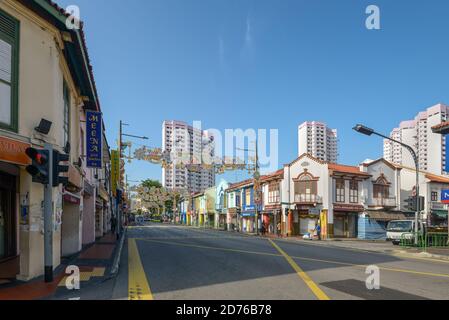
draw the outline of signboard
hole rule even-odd
[[[309,211],[309,215],[319,215],[321,214],[321,210],[318,208],[310,208]]]
[[[25,153],[26,149],[31,146],[30,144],[10,139],[4,137],[0,137],[0,160],[3,161],[21,165],[27,165],[31,164],[31,160]]]
[[[112,189],[114,196],[116,196],[116,192],[118,179],[119,175],[119,154],[118,150],[111,150],[111,175]]]
[[[449,190],[442,190],[441,193],[441,202],[447,204],[449,204]]]
[[[87,118],[86,125],[86,163],[87,167],[92,168],[102,168],[102,114],[99,112],[87,111],[86,114]]]

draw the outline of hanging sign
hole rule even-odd
[[[86,153],[87,151],[86,158],[87,167],[92,168],[102,168],[102,116],[101,112],[86,111],[87,118],[86,125]]]
[[[118,179],[119,175],[119,154],[118,150],[111,150],[111,175],[112,189],[114,196],[116,196],[116,192]]]

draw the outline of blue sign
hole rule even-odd
[[[444,203],[449,203],[449,190],[442,190],[441,193],[441,202]]]
[[[86,125],[86,163],[87,167],[92,168],[102,168],[102,114],[99,112],[87,111],[86,114],[87,118]]]

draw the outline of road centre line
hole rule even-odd
[[[203,249],[216,250],[230,252],[252,254],[271,256],[282,257],[284,256],[279,253],[272,253],[256,251],[242,250],[238,249],[217,247],[200,245],[195,245],[191,244],[170,242],[164,241],[154,240],[143,238],[136,238],[135,240],[157,243],[163,244],[195,248]],[[320,259],[297,256],[291,256],[291,258],[295,260],[299,260],[325,263],[358,268],[364,269],[369,265],[364,265],[328,260]],[[406,269],[394,268],[379,266],[379,269],[387,271],[405,273],[427,276],[436,277],[449,278],[449,274],[443,274],[420,271]]]

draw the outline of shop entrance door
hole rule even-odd
[[[16,199],[15,182],[15,177],[11,175],[0,173],[0,261],[12,257],[16,255],[16,216],[15,214],[16,210],[15,197]]]

